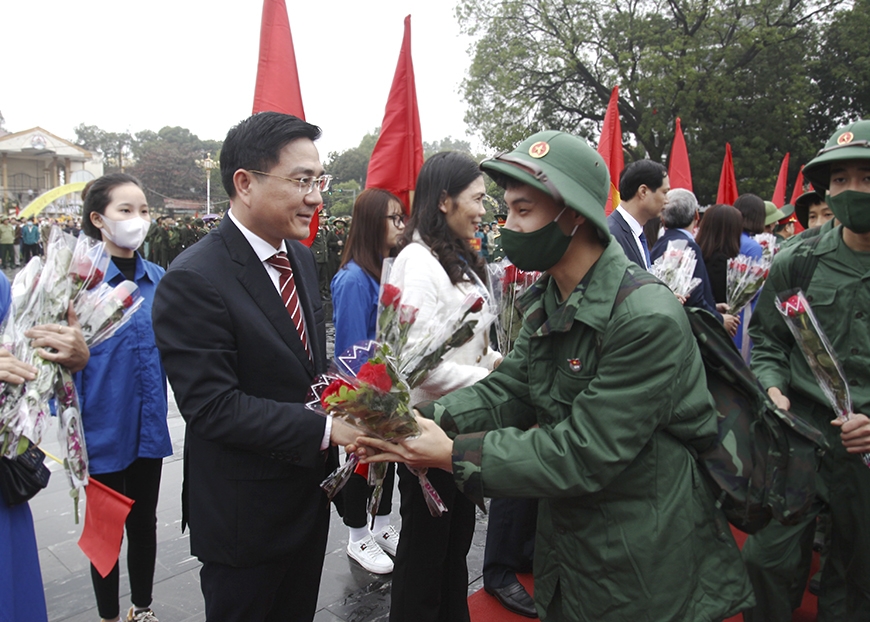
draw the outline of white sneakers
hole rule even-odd
[[[373,536],[371,535],[357,542],[349,542],[347,548],[347,555],[357,562],[368,571],[374,574],[388,574],[392,572],[394,567],[393,561],[388,557],[384,551],[378,544]]]
[[[396,553],[400,535],[398,531],[396,531],[392,525],[388,525],[384,530],[377,534],[372,534],[374,539],[383,551],[394,557]]]

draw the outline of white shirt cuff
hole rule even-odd
[[[322,451],[327,449],[330,447],[330,443],[332,423],[332,414],[325,417],[326,421],[325,425],[324,436],[321,443],[320,450]]]

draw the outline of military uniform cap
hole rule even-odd
[[[825,202],[822,194],[814,190],[811,190],[799,196],[795,201],[795,215],[800,223],[804,228],[808,228],[809,224],[808,218],[810,206]]]
[[[770,201],[764,201],[765,207],[765,216],[764,225],[768,226],[776,223],[787,216],[783,211],[776,207],[774,203]]]
[[[483,161],[480,166],[483,171],[491,175],[499,185],[505,186],[506,177],[539,189],[589,219],[603,234],[605,241],[611,238],[606,222],[604,209],[610,190],[610,176],[604,160],[585,140],[567,133],[550,130],[536,133],[522,142],[513,150]]]
[[[870,160],[870,120],[859,120],[838,129],[830,138],[823,149],[804,167],[803,174],[816,188],[828,190],[830,182],[830,165],[834,162],[850,160]]]

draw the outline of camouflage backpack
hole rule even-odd
[[[822,433],[791,413],[777,408],[738,352],[726,330],[714,315],[705,310],[685,307],[687,316],[703,360],[708,388],[714,400],[718,416],[718,435],[711,445],[700,450],[687,445],[700,464],[728,521],[745,533],[756,533],[773,519],[785,524],[796,523],[812,504],[816,493],[817,453],[828,447]],[[661,282],[645,271],[628,269],[624,278],[614,308],[633,291],[645,284]]]

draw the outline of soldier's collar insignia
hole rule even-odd
[[[532,145],[529,149],[529,155],[534,158],[541,158],[545,156],[549,152],[550,148],[548,144],[544,141],[538,141]]]
[[[567,359],[568,365],[570,370],[575,373],[581,371],[583,366],[581,360],[575,358],[573,359]]]
[[[845,132],[838,137],[837,142],[840,145],[844,145],[850,143],[854,138],[853,132]]]

